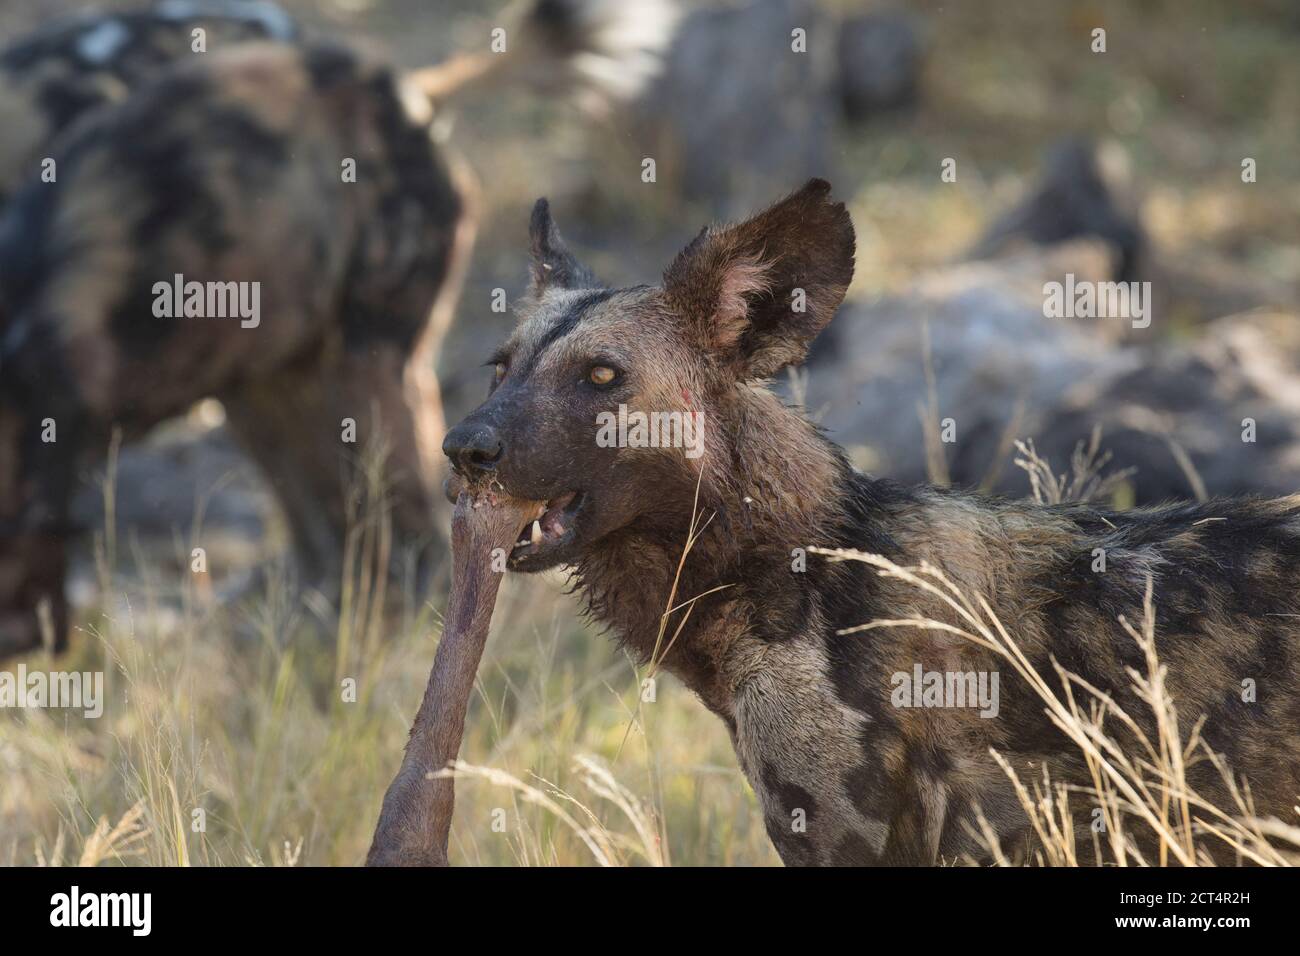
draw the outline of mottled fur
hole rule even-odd
[[[664,661],[730,729],[741,766],[760,799],[769,834],[787,864],[929,864],[983,853],[972,833],[978,806],[1009,851],[1026,846],[1031,830],[1006,777],[988,754],[994,746],[1027,778],[1048,764],[1055,780],[1090,784],[1076,751],[1046,717],[1041,700],[990,652],[943,632],[911,628],[837,633],[869,621],[918,615],[957,624],[950,609],[901,581],[880,578],[867,565],[808,557],[805,571],[796,570],[797,549],[843,547],[878,553],[906,566],[929,560],[969,594],[983,597],[1039,669],[1050,674],[1052,658],[1107,692],[1141,722],[1150,710],[1134,697],[1126,669],[1144,662],[1117,619],[1140,620],[1147,577],[1154,580],[1157,642],[1184,728],[1205,717],[1204,738],[1251,784],[1259,811],[1290,818],[1300,781],[1300,498],[1213,501],[1115,513],[1080,505],[1048,507],[926,487],[906,488],[858,474],[812,424],[756,384],[785,362],[797,361],[837,307],[852,274],[853,234],[847,211],[818,180],[750,221],[701,234],[669,269],[662,288],[601,291],[563,246],[543,203],[533,220],[535,279],[533,300],[498,356],[498,380],[488,401],[449,433],[444,448],[464,473],[489,471],[513,495],[544,500],[577,490],[581,504],[564,516],[568,532],[553,543],[515,548],[511,567],[526,571],[567,564],[592,614],[643,660],[650,660],[689,529],[696,483],[707,527],[685,561],[676,602],[702,594]],[[707,453],[694,463],[678,449],[602,448],[593,441],[594,415],[621,403],[641,410],[693,407],[705,413]],[[1000,672],[1000,710],[988,720],[970,708],[899,709],[891,704],[892,674],[924,670]],[[1211,800],[1226,797],[1216,771],[1203,761],[1188,772],[1192,783]],[[597,389],[586,374],[593,365],[617,367],[615,382]],[[1258,701],[1242,703],[1242,680],[1257,682]],[[746,327],[736,333],[736,294],[746,301]],[[806,290],[807,311],[791,309],[794,289]],[[1108,554],[1104,573],[1091,570],[1097,547]],[[672,635],[686,612],[678,610],[667,627]]]
[[[248,40],[293,40],[298,30],[289,15],[268,0],[168,0],[152,8],[111,14],[95,13],[54,21],[0,51],[0,162],[0,206],[38,167],[40,160],[49,155],[54,138],[93,109],[120,102],[164,66],[193,55],[194,31],[201,28],[208,53]]]
[[[273,482],[286,511],[303,580],[328,590],[337,587],[354,465],[372,440],[386,444],[395,523],[402,546],[422,547],[436,535],[432,490],[442,425],[429,341],[441,330],[468,248],[464,200],[428,132],[429,110],[410,100],[393,71],[336,47],[249,42],[166,68],[121,104],[91,112],[57,144],[57,182],[28,181],[5,207],[0,223],[0,411],[19,436],[3,453],[0,507],[0,562],[26,566],[0,573],[0,654],[32,644],[33,618],[4,618],[3,611],[21,613],[39,593],[54,603],[56,640],[63,636],[61,559],[40,568],[22,536],[47,536],[51,555],[62,548],[73,472],[86,456],[102,455],[114,426],[129,440],[206,395],[223,399],[232,427]],[[261,322],[245,328],[237,318],[156,317],[154,284],[179,274],[187,280],[259,283]],[[56,421],[58,442],[40,440],[44,419]],[[356,421],[356,444],[341,440],[346,417]],[[355,183],[342,179],[345,159],[356,160]]]

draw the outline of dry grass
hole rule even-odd
[[[1105,469],[1111,458],[1111,452],[1101,450],[1101,427],[1095,426],[1087,443],[1080,441],[1072,454],[1069,474],[1056,474],[1051,465],[1036,453],[1032,439],[1025,441],[1015,440],[1014,445],[1021,455],[1014,463],[1028,474],[1034,499],[1041,504],[1058,504],[1071,501],[1085,502],[1106,500],[1136,472],[1137,468],[1128,468],[1105,474]]]
[[[134,609],[129,617],[92,614],[72,658],[27,660],[28,668],[105,669],[106,707],[99,721],[54,710],[8,710],[0,718],[0,864],[259,864],[356,865],[364,858],[384,789],[395,769],[434,651],[432,610],[388,630],[363,667],[344,662],[341,672],[358,680],[357,702],[343,702],[334,658],[305,625],[290,638],[267,629],[256,643],[234,637],[236,608],[190,622],[142,608],[147,599],[123,594]],[[643,700],[638,670],[574,618],[573,603],[554,580],[507,581],[469,715],[451,847],[453,864],[775,864],[752,794],[735,766],[725,731],[673,677],[659,676],[654,701]],[[274,619],[274,595],[246,611],[259,620]],[[202,833],[195,830],[198,808],[207,816]]]
[[[28,669],[105,671],[105,708],[97,721],[63,710],[5,710],[0,723],[0,864],[355,865],[363,861],[385,788],[396,768],[433,656],[439,616],[432,605],[395,607],[384,578],[371,572],[388,548],[386,491],[378,468],[364,467],[349,549],[350,581],[340,610],[324,629],[273,572],[261,595],[225,606],[205,599],[207,576],[184,573],[172,581],[143,550],[133,547],[134,569],[108,550],[119,538],[111,527],[99,536],[100,606],[84,613],[71,655],[26,659]],[[556,865],[777,864],[753,796],[735,764],[726,730],[673,677],[641,672],[578,617],[558,575],[506,579],[467,723],[451,844],[454,865]],[[182,553],[205,540],[201,522],[196,522]],[[692,604],[669,599],[665,622]],[[355,681],[355,701],[345,700],[344,681]],[[663,634],[665,652],[677,632],[677,622]],[[655,676],[654,695],[642,693],[646,676]]]

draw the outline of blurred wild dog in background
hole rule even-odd
[[[104,453],[115,428],[129,441],[205,396],[220,398],[234,431],[275,487],[289,526],[299,581],[333,597],[340,585],[350,498],[362,448],[382,448],[398,553],[426,559],[436,534],[435,496],[443,422],[433,360],[452,313],[474,236],[471,181],[430,138],[435,106],[475,86],[504,82],[543,85],[583,77],[578,67],[640,45],[640,34],[618,29],[619,5],[595,0],[539,0],[520,13],[506,53],[469,53],[405,75],[330,43],[292,43],[293,25],[268,4],[162,4],[153,12],[53,27],[0,58],[9,83],[0,108],[17,123],[0,175],[17,179],[0,218],[0,655],[65,641],[68,620],[64,589],[70,496],[78,469]],[[248,321],[205,314],[214,293],[256,301],[260,315]],[[189,31],[225,9],[204,56],[187,56]],[[167,287],[199,283],[209,295],[159,308]],[[38,155],[47,149],[55,176],[42,181]],[[342,438],[351,421],[356,444]]]
[[[238,0],[165,0],[155,7],[111,15],[87,14],[53,22],[0,51],[0,122],[6,133],[0,144],[0,205],[39,167],[55,137],[93,109],[120,102],[161,68],[194,53],[194,30],[204,30],[204,44],[215,50],[240,42],[255,40],[294,41],[299,34],[295,23],[285,11],[269,2]]]
[[[1236,494],[1286,495],[1300,490],[1300,397],[1292,386],[1300,375],[1300,318],[1286,286],[1179,261],[1150,238],[1124,190],[1107,181],[1091,143],[1071,138],[1052,147],[1038,183],[1020,203],[995,221],[965,259],[915,275],[902,290],[851,300],[809,353],[801,396],[811,415],[862,469],[909,484],[928,481],[1022,497],[1032,490],[1026,473],[1013,465],[1015,439],[1030,439],[1044,459],[1062,469],[1097,430],[1115,481],[1093,489],[1138,504]],[[1148,281],[1158,326],[1134,331],[1129,321],[1064,320],[1044,314],[1044,283],[1061,282],[1069,275],[1094,283]],[[1170,333],[1190,312],[1198,316],[1202,334],[1190,340]],[[941,442],[937,424],[951,416],[956,430]],[[1256,441],[1241,441],[1247,419],[1259,424]]]
[[[816,180],[747,222],[703,230],[668,267],[660,287],[604,288],[568,251],[541,200],[532,221],[533,292],[517,328],[494,356],[490,398],[448,433],[443,447],[459,474],[545,508],[508,556],[511,570],[531,572],[569,565],[589,611],[640,659],[663,664],[726,723],[776,849],[789,864],[931,864],[964,856],[983,859],[979,814],[1007,851],[1028,850],[1034,834],[1011,783],[989,753],[995,747],[1020,775],[1090,786],[1084,758],[1045,713],[1040,698],[991,651],[945,631],[912,626],[847,635],[841,631],[879,620],[932,620],[955,627],[963,623],[947,603],[902,581],[878,576],[864,563],[821,560],[809,548],[859,549],[911,567],[928,561],[1007,624],[1036,670],[1049,673],[1053,659],[1119,703],[1152,740],[1156,736],[1127,672],[1143,659],[1118,619],[1141,620],[1148,581],[1156,596],[1155,640],[1181,720],[1206,720],[1201,737],[1250,783],[1258,814],[1288,816],[1300,785],[1300,498],[1218,500],[1117,512],[1080,504],[1046,507],[925,486],[910,488],[855,472],[838,447],[762,385],[779,368],[800,360],[838,308],[854,272],[854,231],[846,209],[829,199],[829,183]],[[600,415],[620,406],[646,413],[702,413],[706,451],[699,459],[666,447],[612,447],[595,439]],[[1002,675],[993,706],[897,706],[898,678],[921,673]],[[1207,760],[1186,772],[1198,793],[1227,805],[1226,782]],[[1241,690],[1246,677],[1258,683],[1257,700],[1244,705]]]

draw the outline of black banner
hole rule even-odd
[[[843,925],[848,917],[863,936],[879,932],[932,939],[970,932],[976,942],[986,933],[1067,932],[1070,939],[1199,933],[1214,938],[1260,928],[1279,930],[1294,923],[1294,881],[1289,874],[1263,869],[1140,870],[946,869],[910,870],[641,869],[611,870],[471,869],[414,871],[349,869],[118,869],[12,869],[0,871],[6,942],[36,937],[97,936],[131,944],[138,940],[214,944],[265,941],[335,945],[376,940],[376,933],[415,933],[435,942],[448,935],[493,945],[513,933],[554,943],[578,931],[586,941],[623,939],[631,926],[688,921],[694,938],[702,924],[732,940],[776,930]]]

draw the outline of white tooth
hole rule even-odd
[[[531,543],[534,545],[540,544],[543,538],[543,533],[538,519],[533,521],[531,533]]]
[[[563,525],[558,520],[554,522],[553,536],[557,537],[562,536],[565,532]]]

